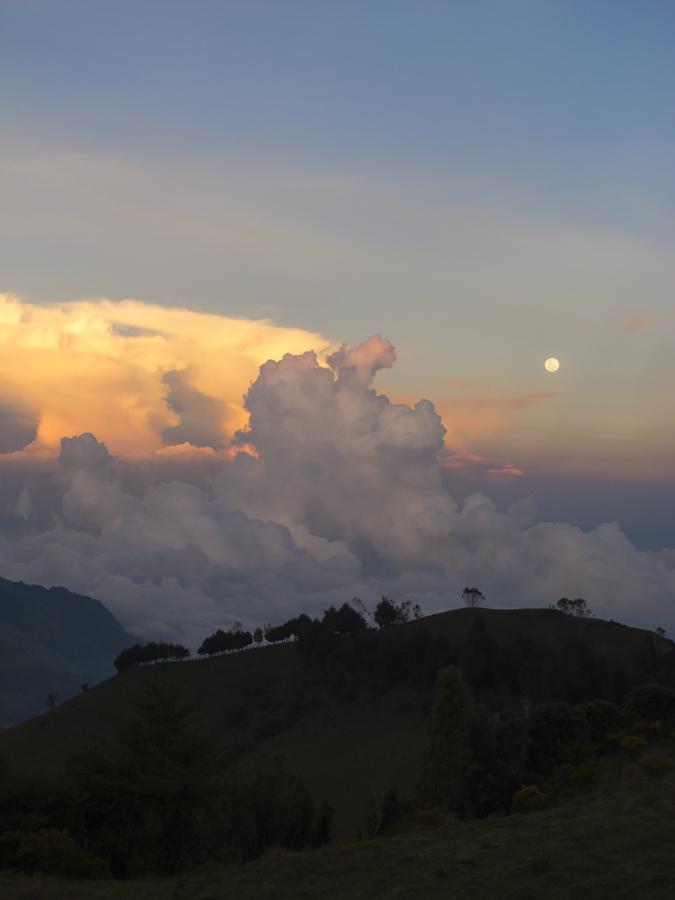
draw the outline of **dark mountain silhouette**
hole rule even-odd
[[[83,684],[90,685],[114,673],[113,659],[122,648],[129,645],[133,640],[111,613],[97,600],[70,592],[64,588],[48,588],[0,579],[0,725],[6,726],[37,715],[45,710],[48,696],[53,695],[53,703],[57,703],[81,691]]]

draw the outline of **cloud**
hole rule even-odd
[[[0,573],[5,577],[51,585],[60,584],[102,600],[136,635],[176,637],[194,645],[209,631],[238,619],[248,625],[284,619],[302,610],[313,613],[356,596],[373,605],[383,593],[420,603],[427,614],[456,605],[465,584],[478,584],[492,606],[545,606],[563,596],[584,596],[597,614],[651,627],[675,628],[675,551],[639,552],[613,522],[586,532],[569,524],[538,521],[534,498],[525,498],[503,511],[486,495],[477,492],[458,505],[447,489],[440,460],[446,430],[431,402],[423,399],[412,405],[392,402],[372,386],[376,372],[396,359],[393,346],[377,335],[352,350],[343,346],[322,361],[311,350],[264,362],[244,401],[249,423],[236,434],[232,455],[194,448],[137,459],[120,459],[90,432],[62,440],[58,458],[33,451],[4,458],[0,486]],[[212,426],[211,405],[202,418],[186,377],[178,380],[180,415],[192,409],[195,422]],[[507,466],[492,466],[496,477],[514,477]]]
[[[201,392],[189,383],[188,373],[179,371],[171,371],[164,374],[162,381],[168,388],[166,401],[169,408],[179,416],[178,424],[164,428],[162,434],[166,443],[170,445],[187,443],[197,447],[209,447],[221,450],[225,445],[224,424],[227,420],[227,411],[224,402]]]
[[[639,316],[629,318],[624,321],[622,330],[626,334],[633,334],[645,328],[662,324],[668,320],[663,316]]]
[[[38,422],[35,416],[28,411],[14,406],[11,401],[0,398],[0,454],[15,452],[21,450],[33,441],[37,437]]]
[[[312,332],[277,326],[267,321],[239,319],[132,301],[113,302],[101,300],[43,305],[29,304],[16,297],[0,294],[0,423],[2,427],[0,454],[20,449],[36,437],[40,444],[57,450],[61,436],[91,431],[115,453],[142,456],[162,448],[165,444],[189,442],[221,448],[246,421],[241,399],[261,363],[286,351],[297,353],[311,348],[320,354],[330,349],[329,342]]]

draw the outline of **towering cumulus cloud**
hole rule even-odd
[[[297,353],[311,348],[322,353],[330,349],[329,343],[314,333],[258,321],[212,315],[132,301],[85,301],[40,306],[0,293],[0,453],[22,448],[36,437],[41,446],[57,448],[61,437],[90,430],[114,452],[141,457],[165,446],[186,443],[221,447],[245,421],[241,399],[261,363],[288,351]]]
[[[195,643],[208,631],[238,619],[248,624],[283,619],[302,610],[313,613],[356,596],[371,604],[383,593],[420,602],[426,613],[456,605],[465,584],[478,584],[493,606],[546,605],[564,595],[585,597],[597,614],[640,624],[675,627],[675,553],[639,553],[614,523],[586,532],[570,525],[537,522],[534,500],[525,499],[504,512],[479,493],[458,506],[446,488],[439,462],[446,429],[428,399],[411,406],[393,403],[372,386],[378,370],[395,364],[394,347],[378,335],[351,349],[344,346],[321,358],[310,348],[264,360],[247,392],[236,433],[228,431],[227,402],[232,386],[197,383],[190,358],[179,369],[162,343],[158,355],[167,364],[155,372],[163,400],[177,419],[158,430],[167,439],[213,448],[208,452],[146,455],[142,460],[113,455],[97,435],[64,436],[57,456],[41,455],[36,448],[0,457],[1,536],[0,575],[48,585],[61,584],[104,601],[127,627],[141,636],[173,636]],[[18,429],[7,447],[16,451],[31,434]],[[103,343],[117,340],[103,328]]]

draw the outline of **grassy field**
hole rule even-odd
[[[382,897],[403,900],[541,900],[621,900],[671,900],[675,894],[675,778],[651,782],[629,765],[622,785],[611,795],[598,794],[537,813],[462,823],[451,821],[437,829],[338,845],[312,852],[290,853],[275,851],[243,867],[195,872],[183,878],[124,883],[107,882],[73,883],[0,875],[0,895],[6,900],[164,900],[175,898],[195,900],[284,900],[288,898],[351,900]]]

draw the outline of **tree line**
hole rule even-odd
[[[191,655],[189,649],[180,644],[153,641],[142,645],[137,644],[122,650],[114,660],[115,667],[119,673],[133,667],[159,662],[188,659]]]

